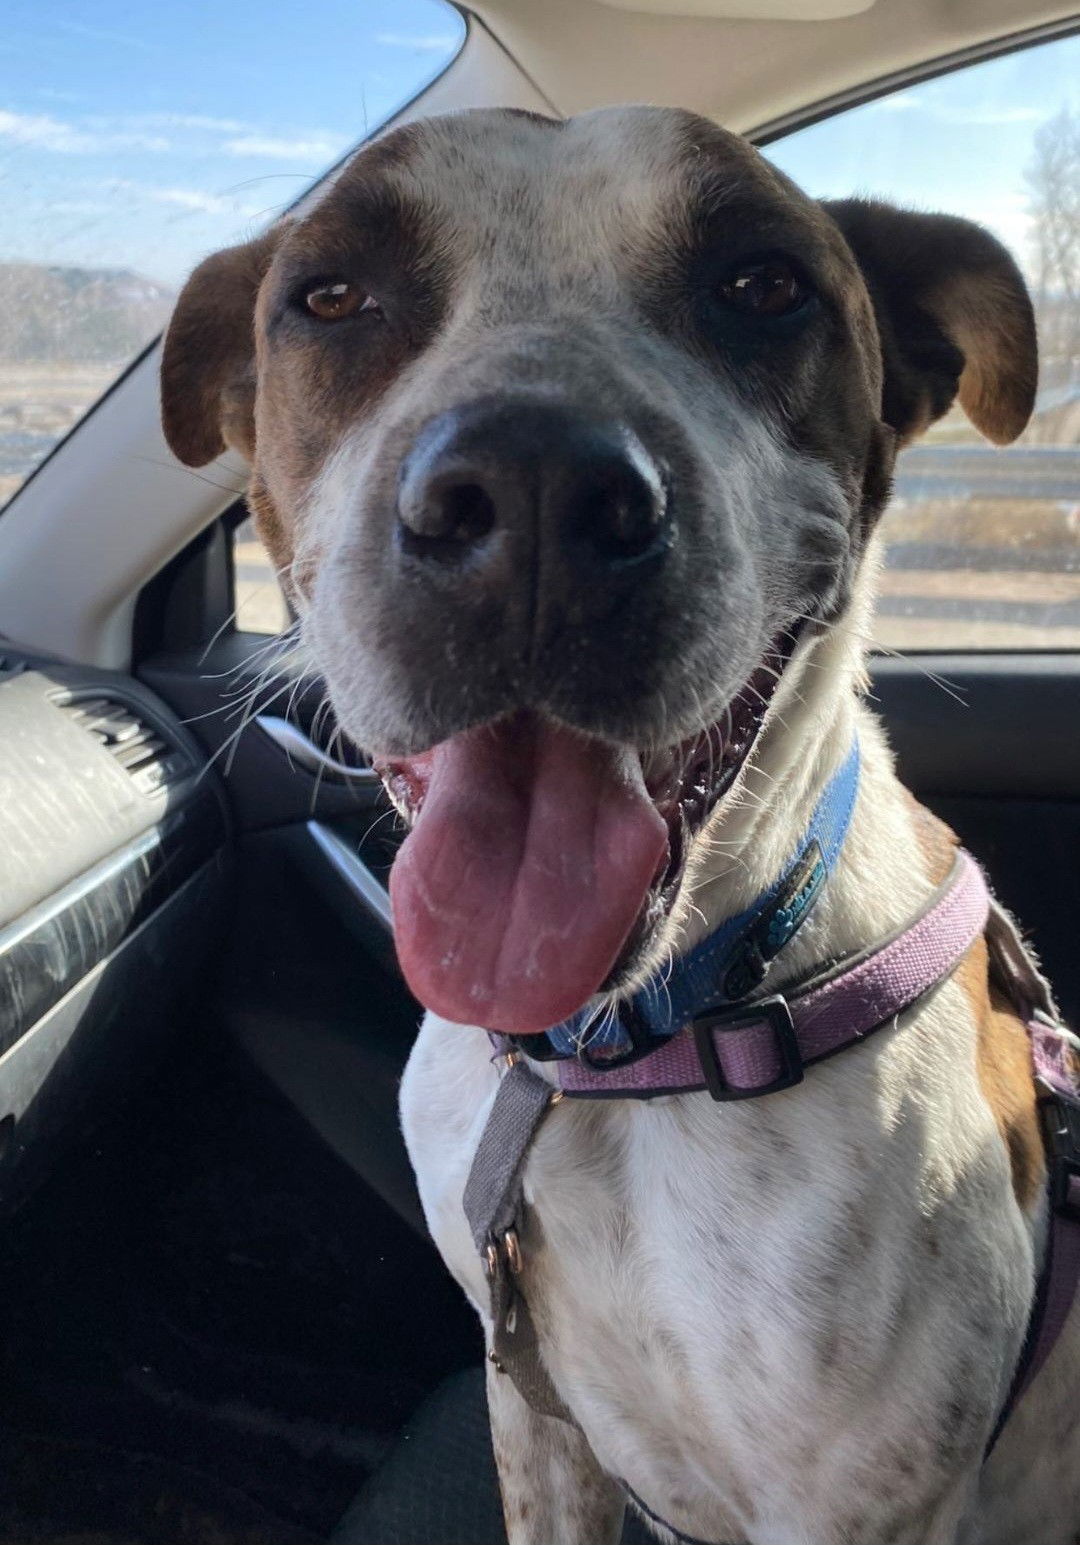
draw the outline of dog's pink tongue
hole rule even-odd
[[[395,861],[390,884],[397,952],[408,983],[421,1002],[450,1020],[515,1033],[541,1032],[569,1016],[601,987],[632,927],[666,849],[667,828],[647,794],[636,757],[623,759],[610,747],[531,717],[521,716],[504,724],[462,734],[440,745],[424,759],[430,777],[417,821]]]

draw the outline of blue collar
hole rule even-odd
[[[795,854],[778,879],[751,906],[723,923],[685,956],[678,957],[669,971],[657,974],[617,1010],[594,1021],[596,1010],[586,1008],[547,1032],[548,1055],[557,1058],[580,1056],[601,1068],[636,1059],[679,1030],[692,1017],[720,1004],[746,998],[763,980],[772,961],[795,934],[811,910],[837,860],[848,831],[859,782],[860,756],[857,742],[825,788]],[[523,1048],[535,1057],[537,1037],[529,1037]]]

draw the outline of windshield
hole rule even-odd
[[[7,500],[163,326],[180,283],[203,255],[258,231],[449,63],[464,40],[462,16],[442,0],[323,0],[316,10],[289,0],[204,0],[150,7],[121,0],[7,0],[0,50],[0,189],[5,214],[0,242],[0,506]]]

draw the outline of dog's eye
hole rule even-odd
[[[378,308],[373,297],[345,280],[320,285],[306,292],[304,296],[304,306],[310,314],[322,320],[329,321],[341,320],[362,311],[370,311]]]
[[[771,259],[749,264],[737,270],[718,286],[719,298],[727,305],[741,312],[764,317],[779,317],[792,313],[801,307],[809,297],[810,291],[791,265],[782,259]]]

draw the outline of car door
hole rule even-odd
[[[157,1048],[186,1020],[209,1011],[210,957],[230,935],[230,884],[248,884],[235,850],[252,829],[286,828],[305,863],[308,840],[331,842],[307,817],[310,792],[290,750],[256,727],[220,770],[209,761],[217,744],[179,694],[173,708],[132,673],[145,654],[196,641],[200,655],[216,629],[233,570],[227,530],[213,519],[243,480],[242,465],[224,460],[203,476],[170,461],[158,426],[157,339],[184,278],[204,254],[283,214],[377,123],[428,90],[473,102],[490,90],[513,101],[517,72],[443,0],[326,12],[344,47],[332,55],[310,30],[291,38],[291,25],[257,25],[242,5],[211,42],[185,9],[139,17],[65,14],[46,48],[36,14],[19,2],[12,13],[0,81],[5,92],[0,128],[6,174],[13,179],[0,273],[0,1209],[15,1205],[55,1160],[84,1108],[148,1071]],[[362,772],[345,780],[325,762],[318,777],[318,810],[345,810],[362,823],[374,792]],[[385,919],[363,936],[370,951],[386,950]],[[241,653],[244,636],[229,625],[222,648]],[[230,49],[246,59],[240,75],[222,61]],[[227,712],[221,677],[207,686]],[[138,71],[132,61],[154,58],[154,71]],[[443,75],[456,62],[466,84]]]
[[[421,1011],[402,983],[394,956],[386,882],[401,831],[375,775],[335,730],[321,681],[305,674],[282,595],[239,504],[157,578],[142,602],[144,617],[158,620],[144,631],[135,674],[193,728],[228,791],[238,875],[236,902],[214,1012],[324,1136],[386,1201],[420,1230],[423,1226],[396,1115],[396,1090]],[[219,595],[221,611],[185,619],[180,596]]]

